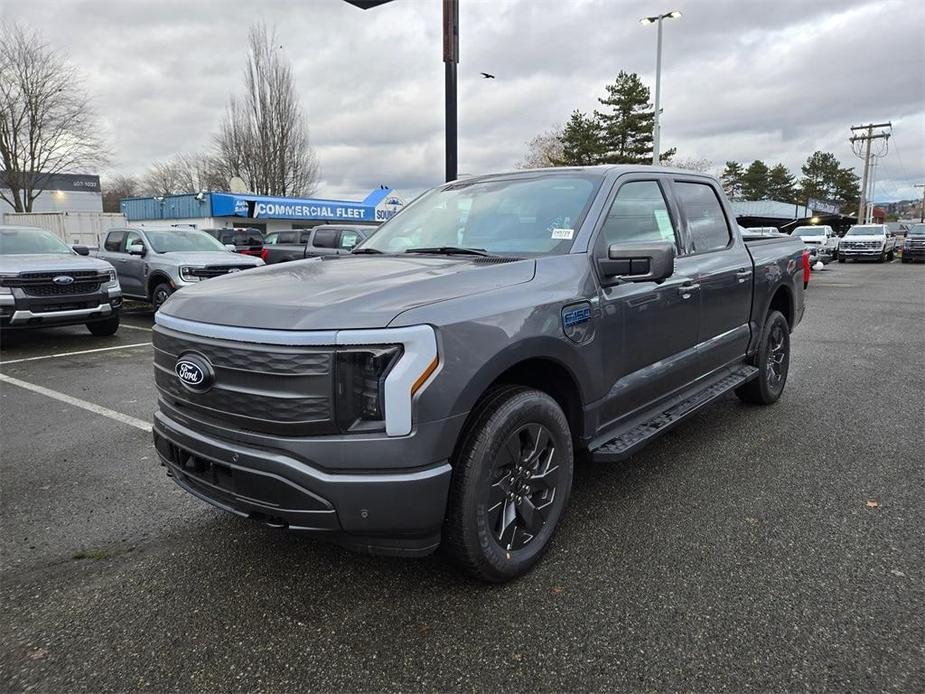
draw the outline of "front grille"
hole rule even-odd
[[[333,408],[333,347],[289,347],[213,339],[172,331],[156,325],[153,340],[155,351],[155,383],[162,397],[191,416],[260,433],[297,436],[336,433]],[[203,392],[192,391],[181,384],[174,370],[178,356],[193,353],[208,361],[214,372],[214,382],[211,388]]]
[[[27,295],[34,296],[64,296],[94,293],[98,291],[101,284],[109,279],[108,273],[100,273],[96,271],[58,271],[54,272],[26,272],[14,277],[4,278],[3,286],[22,288]],[[53,279],[61,276],[73,278],[74,282],[67,284],[56,284]]]
[[[240,271],[250,269],[254,266],[251,265],[231,265],[227,266],[208,266],[201,268],[195,268],[190,271],[192,275],[204,279],[212,278],[225,275],[233,271]]]
[[[873,241],[856,241],[852,242],[842,242],[841,246],[845,249],[878,249],[882,246],[881,242]]]
[[[52,296],[73,295],[93,293],[98,292],[100,285],[100,281],[91,281],[87,282],[75,282],[69,285],[47,284],[24,285],[23,289],[26,294],[34,296]]]

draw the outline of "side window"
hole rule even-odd
[[[728,246],[731,240],[730,231],[721,205],[713,188],[707,184],[683,182],[675,182],[674,186],[678,194],[679,201],[685,212],[688,220],[695,253],[702,253],[722,249]]]
[[[607,215],[602,232],[608,245],[616,243],[669,241],[676,244],[676,233],[661,189],[657,181],[635,181],[626,183],[621,186]]]
[[[339,246],[342,249],[351,249],[357,245],[360,239],[359,234],[357,231],[344,230],[341,235]]]
[[[263,241],[263,236],[259,232],[252,230],[248,230],[246,233],[246,245],[251,246],[258,246],[262,245]]]
[[[122,231],[114,231],[109,233],[104,244],[104,250],[112,252],[122,252],[122,243],[125,233]]]
[[[277,239],[276,243],[285,244],[291,244],[298,243],[298,232],[280,232]]]
[[[141,235],[136,232],[129,231],[125,235],[123,252],[128,253],[129,247],[136,244],[140,245],[144,245]]]
[[[311,238],[311,230],[306,230],[301,232],[300,231],[299,243],[305,244],[309,242]]]
[[[277,234],[270,234],[264,238],[264,245],[276,245],[278,242],[278,238]]]
[[[234,231],[223,231],[221,233],[220,242],[224,244],[235,244]]]
[[[335,229],[316,229],[313,239],[312,245],[318,248],[337,248],[337,239],[339,232]]]

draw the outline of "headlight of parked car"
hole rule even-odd
[[[116,271],[113,268],[107,271],[108,276],[108,280],[104,286],[104,288],[111,289],[116,289],[120,288],[120,287]]]
[[[195,282],[200,280],[201,278],[191,273],[201,268],[189,266],[180,266],[180,276],[182,280],[189,282]]]
[[[384,383],[391,369],[401,357],[403,349],[400,345],[379,347],[375,346],[343,349],[337,349],[335,360],[335,408],[337,424],[341,431],[383,431],[385,427]]]

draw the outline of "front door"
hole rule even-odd
[[[120,274],[120,282],[125,293],[137,296],[146,296],[145,282],[146,278],[146,262],[144,257],[129,254],[128,250],[133,245],[145,246],[145,242],[140,234],[134,231],[127,231],[124,238],[122,252],[122,264]]]
[[[676,211],[668,205],[660,176],[620,178],[619,186],[594,246],[596,257],[606,257],[608,247],[613,244],[653,241],[672,241],[681,255],[675,260],[675,273],[662,283],[648,282],[602,281],[601,296],[604,378],[608,388],[598,418],[601,433],[616,424],[626,420],[689,382],[689,360],[697,342],[701,298],[693,277],[691,259],[685,255]]]

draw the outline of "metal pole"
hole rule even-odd
[[[663,18],[661,15],[657,21],[657,53],[656,70],[654,114],[653,139],[653,165],[658,165],[660,160],[660,80],[661,66],[662,44],[662,30]]]
[[[870,159],[871,139],[873,127],[868,127],[868,133],[865,139],[865,151],[863,176],[860,194],[860,198],[857,219],[857,224],[864,224],[866,219],[866,196],[869,177]]]
[[[457,176],[458,157],[457,144],[457,75],[459,26],[458,13],[458,0],[443,0],[443,12],[445,79],[445,146],[446,152],[445,173],[447,182],[455,180]]]
[[[921,214],[920,221],[921,223],[925,223],[925,184],[916,184],[915,187],[919,187],[923,189],[922,202]]]

